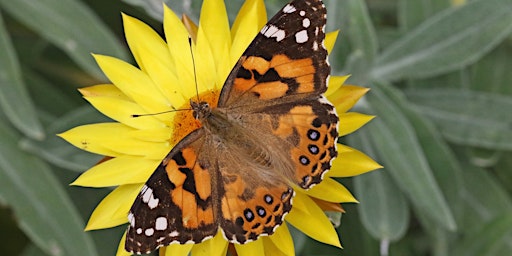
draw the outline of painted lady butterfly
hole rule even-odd
[[[332,104],[322,95],[326,90],[330,69],[324,44],[325,36],[326,10],[321,0],[295,0],[285,6],[267,23],[242,55],[226,80],[216,107],[211,107],[207,102],[190,102],[194,117],[200,121],[202,126],[189,134],[175,146],[148,180],[137,197],[128,215],[129,223],[125,247],[127,251],[139,254],[148,252],[173,243],[198,243],[214,236],[220,229],[228,242],[243,244],[255,240],[260,236],[273,234],[291,208],[295,188],[308,189],[322,181],[323,174],[331,168],[331,162],[337,155],[336,147],[338,118]]]

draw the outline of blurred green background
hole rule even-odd
[[[353,74],[347,83],[361,85],[373,89],[355,106],[355,111],[376,115],[376,119],[355,133],[343,138],[342,142],[361,150],[384,165],[384,169],[341,181],[354,192],[361,204],[347,204],[338,230],[344,249],[340,250],[311,240],[293,230],[298,255],[510,255],[512,242],[512,0],[477,0],[471,1],[427,0],[325,0],[328,10],[328,30],[342,30],[330,60],[335,75]],[[71,187],[67,185],[101,158],[74,148],[54,135],[77,125],[107,120],[82,99],[75,89],[107,81],[90,56],[91,52],[114,56],[133,62],[124,41],[120,11],[138,17],[161,32],[161,0],[96,1],[92,0],[0,0],[0,147],[0,250],[3,255],[114,255],[124,227],[84,233],[83,228],[94,207],[111,190]],[[201,1],[168,0],[167,4],[179,14],[186,12],[197,22]],[[234,18],[243,0],[230,0],[227,4],[230,20]],[[287,1],[267,0],[269,17]]]

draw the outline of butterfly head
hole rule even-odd
[[[193,111],[193,114],[194,118],[200,121],[207,119],[211,114],[211,108],[209,103],[204,101],[199,102],[191,101],[190,104]]]

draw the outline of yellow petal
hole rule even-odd
[[[196,95],[193,70],[193,65],[192,56],[190,52],[189,33],[179,18],[175,14],[175,13],[166,6],[164,6],[164,28],[165,36],[169,50],[174,59],[177,76],[179,80],[180,91],[186,99],[189,99]]]
[[[357,150],[344,145],[338,144],[338,148],[342,148],[341,152],[339,151],[338,157],[333,160],[331,169],[326,173],[327,176],[332,177],[350,177],[359,175],[375,169],[382,168],[382,166],[377,163],[372,159],[363,153]]]
[[[355,131],[367,123],[375,117],[376,116],[367,115],[355,112],[343,112],[339,113],[338,111],[339,120],[340,118],[340,123],[338,133],[339,131],[339,136],[344,136],[351,133]]]
[[[158,142],[149,142],[136,139],[132,134],[136,130],[120,123],[99,123],[95,124],[79,126],[59,135],[75,146],[92,152],[91,149],[107,149],[117,153],[109,156],[127,155],[144,156],[150,159],[163,159],[170,150],[171,146],[168,141]]]
[[[185,245],[177,244],[173,244],[169,245],[160,249],[160,252],[163,250],[163,253],[160,253],[161,254],[159,255],[172,256],[188,256],[193,247],[195,247],[195,245],[193,244],[183,244]]]
[[[347,76],[329,76],[328,84],[328,88],[325,94],[328,98],[341,87],[350,76],[346,75]]]
[[[125,231],[119,243],[117,251],[116,256],[129,256],[132,255],[125,250],[125,249],[126,231]]]
[[[131,127],[138,129],[154,129],[161,128],[165,126],[165,124],[161,122],[153,116],[149,116],[133,117],[133,115],[148,114],[145,110],[141,108],[141,106],[133,102],[109,97],[84,97],[87,101],[91,103],[95,108],[105,115],[119,122]],[[174,116],[174,113],[171,113],[167,116]]]
[[[108,134],[97,134],[93,132],[96,128],[104,125],[105,124],[92,124],[88,125],[85,125],[73,128],[63,133],[57,135],[76,147],[86,151],[101,155],[110,156],[115,157],[123,155],[104,146],[102,143],[101,135],[106,136]],[[107,132],[111,135],[116,133],[117,129],[115,128]],[[122,129],[127,126],[119,128]]]
[[[195,67],[197,83],[197,87],[199,92],[204,92],[208,90],[219,90],[227,76],[225,74],[219,86],[218,78],[219,79],[217,71],[216,62],[214,54],[217,50],[210,45],[210,42],[205,33],[203,26],[200,25],[197,33],[197,40],[196,44],[192,46],[194,53]],[[194,84],[190,85],[194,87]]]
[[[228,18],[224,1],[220,0],[204,0],[201,10],[200,21],[198,35],[198,49],[203,49],[199,43],[200,41],[199,35],[201,30],[202,30],[209,44],[209,49],[212,49],[214,64],[217,69],[216,71],[217,77],[217,83],[219,87],[222,85],[232,67],[226,60],[229,55],[231,46],[231,37]],[[212,74],[208,74],[208,76],[212,76]]]
[[[339,31],[340,30],[335,30],[337,31],[330,32],[326,34],[325,43],[325,45],[329,54],[331,53],[336,41]]]
[[[265,255],[264,245],[262,239],[257,239],[256,241],[250,242],[242,245],[240,244],[234,244],[238,256],[260,256]]]
[[[128,185],[123,185],[118,187],[103,199],[93,212],[90,217],[85,230],[92,230],[108,228],[120,225],[128,222],[127,216],[130,208],[143,185],[144,184],[130,184]]]
[[[265,6],[262,0],[246,0],[242,6],[233,24],[231,31],[231,36],[233,39],[231,50],[231,57],[229,66],[233,67],[242,54],[257,34],[266,23],[267,21],[267,16]]]
[[[295,255],[293,239],[292,238],[288,228],[286,222],[279,227],[273,235],[266,237],[262,237],[264,244],[265,251],[265,255],[270,255],[275,256],[273,255],[293,256]],[[280,252],[280,254],[277,253]]]
[[[337,90],[328,96],[328,98],[335,106],[338,113],[346,112],[355,105],[355,103],[370,89],[362,87],[350,85],[343,85]]]
[[[106,97],[113,98],[121,100],[129,101],[133,102],[130,98],[125,95],[122,91],[112,84],[99,84],[97,85],[91,86],[84,88],[78,89],[81,94],[86,97]]]
[[[304,192],[308,195],[326,201],[333,202],[357,202],[357,201],[350,192],[342,185],[336,181],[330,178],[325,178],[322,182],[310,189]]]
[[[94,55],[95,58],[98,64],[107,77],[125,94],[136,102],[149,113],[155,113],[172,110],[172,105],[163,95],[147,74],[146,74],[137,68],[121,60],[111,57],[99,55]],[[171,123],[166,119],[156,114],[154,117],[169,125]]]
[[[171,135],[173,134],[173,130],[169,127],[165,127],[165,128],[158,129],[136,130],[131,132],[131,135],[135,138],[143,141],[154,142],[163,142],[170,141],[171,139]],[[173,146],[175,145],[170,145]]]
[[[228,242],[224,239],[221,232],[220,231],[211,239],[207,240],[195,245],[192,249],[192,256],[200,256],[202,255],[207,256],[226,255],[228,246]]]
[[[101,163],[94,166],[77,178],[71,185],[91,187],[107,187],[128,184],[144,183],[147,180],[157,167],[161,161],[159,160],[153,160],[130,156],[120,156]]]
[[[286,216],[286,220],[302,232],[315,240],[341,248],[341,245],[336,232],[330,221],[323,212],[314,202],[310,197],[300,191],[296,191],[296,195],[293,200],[293,207],[289,214]]]
[[[154,30],[144,23],[123,13],[123,23],[127,42],[133,55],[142,71],[146,72],[159,90],[176,109],[187,101],[180,92],[180,88],[173,59],[165,42]]]

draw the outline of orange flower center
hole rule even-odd
[[[185,111],[180,111],[176,112],[176,117],[175,117],[173,133],[171,137],[171,142],[174,146],[176,144],[193,131],[201,127],[201,123],[193,116],[193,112],[189,102],[177,109],[188,109]],[[212,108],[216,108],[220,94],[220,90],[209,90],[198,95],[200,100],[208,103]],[[196,101],[195,97],[190,99],[192,101]]]

